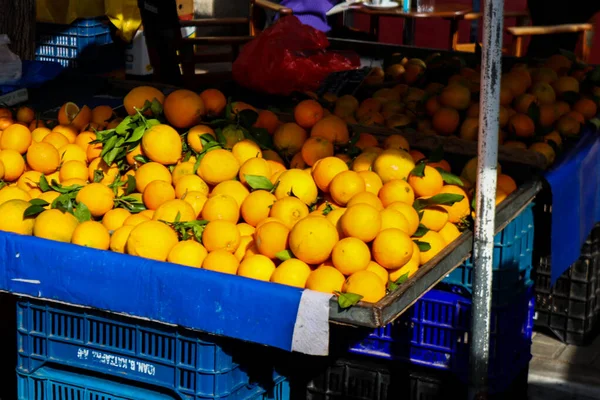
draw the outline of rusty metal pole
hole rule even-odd
[[[469,399],[486,399],[488,390],[489,349],[492,295],[492,286],[493,246],[495,223],[498,142],[500,86],[502,61],[503,16],[504,0],[484,0],[483,38],[481,70],[480,111],[479,119],[477,180],[476,193],[476,213],[473,255],[474,261],[473,304],[472,312],[470,354],[470,378]]]

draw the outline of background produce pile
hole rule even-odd
[[[14,110],[0,108],[0,230],[142,257],[339,295],[340,306],[347,307],[359,301],[375,302],[402,283],[460,235],[460,231],[469,225],[476,172],[476,159],[469,160],[459,176],[455,176],[440,150],[427,155],[411,149],[405,138],[396,134],[380,138],[367,134],[350,136],[346,121],[323,108],[316,100],[304,100],[294,109],[295,122],[282,123],[272,111],[254,109],[249,103],[229,102],[221,92],[211,88],[199,94],[181,88],[166,96],[155,88],[144,86],[133,89],[124,99],[125,118],[117,118],[109,106],[88,107],[66,102],[57,114],[58,125],[36,119],[34,110],[24,106]],[[499,165],[498,203],[517,188],[513,179],[501,173]]]

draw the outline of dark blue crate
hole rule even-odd
[[[18,372],[26,374],[31,374],[51,363],[57,365],[105,374],[174,391],[185,399],[247,399],[248,388],[255,387],[250,377],[259,376],[273,379],[272,366],[262,365],[253,357],[248,357],[252,349],[250,345],[158,323],[129,318],[92,310],[39,301],[18,301],[17,306]]]
[[[58,62],[65,67],[77,68],[83,57],[87,59],[92,59],[97,58],[98,52],[92,49],[112,43],[112,39],[109,25],[105,22],[105,18],[100,17],[98,18],[80,19],[75,21],[70,25],[39,23],[36,26],[36,45],[35,56],[37,61],[51,61]]]
[[[83,375],[78,373],[48,367],[44,367],[32,374],[18,373],[18,400],[174,400],[173,396],[163,393],[136,386],[101,378],[96,376]],[[281,378],[268,393],[258,386],[246,388],[243,399],[251,400],[288,400],[290,396],[289,382]]]
[[[380,358],[399,360],[454,373],[464,382],[468,382],[469,372],[470,323],[472,303],[470,299],[454,293],[433,289],[425,294],[414,306],[393,323],[378,329],[354,342],[349,349],[351,353],[366,355]],[[531,344],[534,310],[534,298],[533,289],[531,286],[510,305],[492,307],[490,347],[490,383],[493,392],[502,392],[515,379],[514,375],[527,365],[531,357]]]
[[[492,293],[493,304],[500,305],[512,302],[516,293],[519,293],[534,283],[531,277],[533,266],[532,256],[534,235],[533,204],[530,204],[494,238]],[[446,289],[465,296],[471,295],[473,278],[473,261],[471,257],[448,275],[442,282]]]

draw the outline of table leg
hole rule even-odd
[[[449,46],[449,50],[454,51],[456,50],[456,47],[458,43],[459,27],[458,19],[457,18],[454,18],[450,19],[450,31]]]
[[[415,42],[415,19],[413,18],[405,18],[404,20],[403,39],[403,45],[414,46]]]
[[[379,16],[377,15],[371,15],[370,20],[370,35],[374,41],[378,42],[379,30]]]

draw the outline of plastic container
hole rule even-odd
[[[83,65],[89,67],[93,64],[95,69],[106,68],[114,64],[115,60],[110,59],[110,55],[115,55],[113,51],[107,51],[114,49],[105,45],[113,43],[111,36],[110,26],[104,17],[97,18],[79,19],[68,25],[45,23],[37,23],[36,28],[36,42],[35,59],[39,61],[55,61],[66,67],[77,68]]]
[[[535,271],[536,301],[536,313],[535,324],[536,328],[545,328],[549,330],[560,340],[568,344],[581,345],[589,344],[597,335],[600,330],[600,225],[596,225],[582,249],[580,257],[557,281],[552,288],[550,284],[551,278],[551,265],[550,256],[539,256]]]
[[[26,301],[17,302],[18,372],[28,376],[27,380],[35,379],[37,371],[44,371],[51,366],[77,369],[83,373],[100,373],[154,390],[161,389],[179,398],[190,399],[248,399],[252,395],[264,393],[264,389],[254,383],[256,377],[261,377],[261,383],[273,384],[273,366],[260,363],[255,345],[223,339],[196,332],[158,323],[149,322],[86,309],[39,301]],[[47,378],[45,385],[50,385]]]
[[[533,204],[530,204],[512,221],[499,233],[495,235],[494,242],[492,289],[492,298],[493,304],[501,306],[514,301],[515,293],[519,293],[532,285],[532,260],[534,244],[534,223]],[[442,282],[450,291],[466,296],[470,296],[472,292],[473,272],[473,261],[471,257],[447,276]]]
[[[414,364],[451,372],[463,382],[468,382],[469,372],[470,322],[472,304],[470,299],[454,293],[433,289],[427,293],[408,311],[395,322],[372,332],[358,340],[352,338],[351,353],[386,359],[400,360]],[[490,348],[490,365],[489,369],[490,389],[492,393],[504,391],[515,378],[515,373],[526,367],[531,359],[531,344],[534,309],[534,295],[531,285],[527,291],[521,293],[512,304],[501,306],[494,306],[492,310]]]

